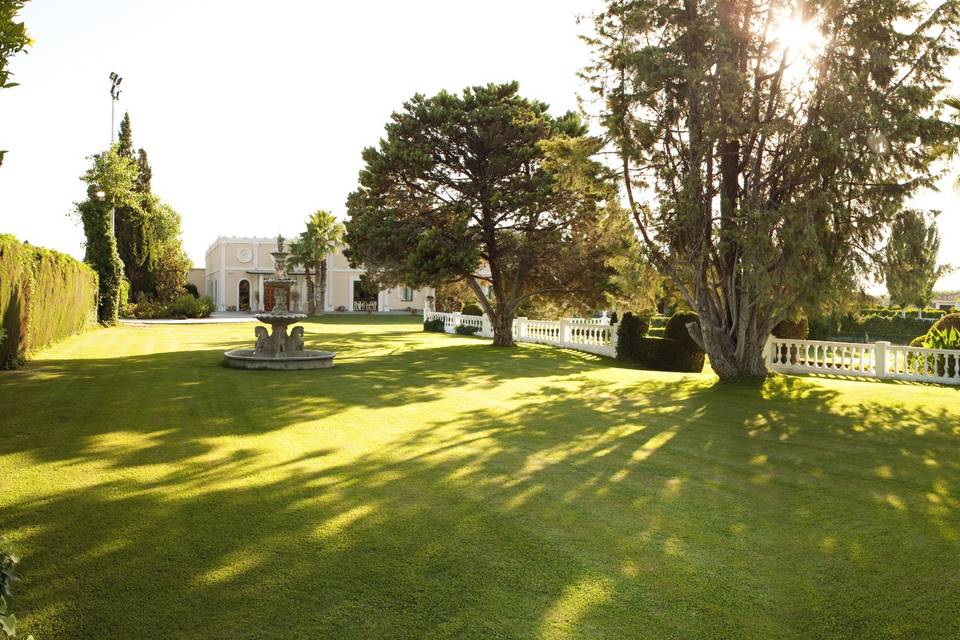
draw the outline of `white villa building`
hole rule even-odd
[[[274,276],[274,262],[270,252],[277,248],[276,238],[256,237],[218,237],[207,250],[204,269],[191,269],[187,280],[196,285],[200,294],[212,297],[217,311],[259,311],[271,309],[274,303],[274,293],[270,287],[265,287],[264,281]],[[419,311],[423,309],[429,296],[436,296],[432,288],[414,289],[403,286],[368,292],[361,285],[360,277],[365,270],[351,268],[341,249],[326,256],[327,273],[325,311]],[[305,312],[308,305],[306,279],[302,267],[288,271],[288,276],[296,281],[288,304],[292,310]]]

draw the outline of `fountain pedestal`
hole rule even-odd
[[[293,370],[332,368],[335,352],[304,349],[304,327],[293,327],[288,334],[287,328],[298,321],[307,318],[306,314],[289,312],[287,302],[294,280],[286,278],[286,258],[289,253],[283,250],[283,238],[279,235],[277,251],[271,252],[275,262],[275,277],[264,281],[265,285],[275,289],[275,306],[268,312],[256,314],[256,318],[272,327],[272,333],[262,326],[255,327],[256,342],[254,349],[238,349],[225,352],[224,363],[227,367],[249,369]]]

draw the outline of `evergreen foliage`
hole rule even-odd
[[[933,300],[933,290],[938,280],[951,270],[949,266],[937,264],[940,246],[940,238],[935,220],[927,224],[923,213],[917,210],[907,209],[898,214],[891,227],[891,231],[886,248],[883,265],[886,281],[886,285],[892,303],[902,306],[914,306],[922,309]]]
[[[789,339],[807,339],[809,332],[809,322],[806,316],[802,314],[794,319],[786,319],[779,322],[773,329],[771,333],[774,337]]]
[[[698,372],[702,371],[705,359],[703,351],[692,338],[686,324],[697,323],[697,314],[683,313],[676,314],[668,321],[664,331],[664,338],[644,336],[649,327],[647,320],[628,311],[619,322],[617,336],[617,359],[648,369],[665,371]]]
[[[956,49],[960,15],[956,3],[903,0],[840,0],[828,3],[756,2],[741,0],[610,0],[594,18],[594,32],[587,39],[596,56],[583,73],[602,105],[602,122],[614,147],[632,217],[652,263],[671,279],[701,320],[698,340],[709,352],[712,367],[722,379],[766,374],[763,348],[772,327],[799,307],[810,308],[875,271],[886,229],[908,197],[935,183],[943,168],[936,160],[948,157],[956,148],[956,126],[942,118],[941,91],[948,81],[947,66]],[[792,28],[818,33],[805,50],[790,49],[776,34],[788,30],[790,17],[803,23]]]
[[[938,331],[947,331],[951,329],[955,329],[960,330],[960,313],[953,313],[946,315],[934,323],[930,328],[931,331],[935,330]]]
[[[433,332],[444,332],[444,320],[441,318],[433,318],[435,319],[428,320],[423,323],[423,327],[424,331]]]
[[[442,92],[430,98],[417,94],[392,116],[378,147],[364,149],[359,189],[348,197],[347,254],[353,264],[362,264],[382,282],[402,282],[411,286],[436,285],[465,279],[493,324],[495,346],[512,346],[512,321],[522,303],[537,295],[572,295],[596,299],[602,295],[610,275],[599,225],[605,200],[613,196],[607,170],[592,158],[600,149],[602,141],[587,136],[584,124],[572,112],[556,118],[548,114],[546,104],[519,96],[517,83],[468,88],[460,95]],[[493,288],[492,300],[487,300],[486,284]]]
[[[483,316],[483,311],[481,307],[475,303],[468,303],[463,305],[461,312],[463,315],[478,316]]]
[[[133,190],[136,174],[132,159],[119,153],[117,145],[105,152],[92,157],[93,165],[82,178],[87,184],[87,200],[76,205],[86,238],[84,260],[94,268],[98,275],[100,292],[98,306],[98,318],[101,323],[107,325],[116,324],[122,301],[120,297],[124,274],[114,235],[111,231],[111,210],[120,207],[137,205]],[[98,190],[105,195],[101,200],[97,195]]]
[[[463,324],[455,326],[455,333],[461,335],[473,335],[480,331],[480,327],[472,325],[461,325]]]
[[[152,193],[152,171],[146,151],[142,148],[135,151],[130,117],[127,112],[121,121],[117,146],[117,153],[131,162],[134,171],[130,202],[117,206],[115,212],[118,252],[124,266],[124,273],[131,286],[128,300],[137,300],[142,293],[163,303],[171,302],[183,292],[186,281],[186,273],[190,266],[180,242],[181,224],[179,214]]]
[[[64,254],[19,242],[11,235],[0,235],[0,326],[4,335],[0,342],[0,368],[14,367],[23,363],[31,351],[41,348],[57,340],[81,331],[96,322],[97,276],[91,268]]]

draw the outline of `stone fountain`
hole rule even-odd
[[[275,277],[264,281],[265,286],[273,287],[275,294],[275,305],[270,311],[257,314],[256,318],[272,327],[272,334],[263,325],[255,328],[256,343],[254,349],[238,349],[225,352],[224,363],[227,367],[249,369],[297,370],[333,367],[334,352],[304,349],[304,330],[302,326],[293,327],[288,334],[289,326],[307,317],[306,314],[291,312],[287,305],[294,280],[286,277],[286,260],[289,253],[283,249],[284,238],[278,235],[276,251],[271,252],[275,262]]]

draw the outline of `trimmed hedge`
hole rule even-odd
[[[23,364],[29,353],[63,338],[81,331],[96,323],[98,284],[96,273],[88,266],[65,254],[19,242],[12,235],[0,234],[0,324],[5,334],[0,344],[0,368],[8,368]]]
[[[869,337],[871,341],[887,339],[902,341],[909,341],[912,337],[927,332],[931,327],[931,322],[927,320],[921,320],[917,318],[883,317],[875,315],[871,315],[845,319],[838,330],[840,335],[848,335],[861,337]]]
[[[774,337],[786,339],[807,339],[810,332],[809,322],[805,315],[801,315],[797,320],[784,320],[780,322],[773,328],[771,332]]]
[[[485,315],[482,309],[478,304],[472,303],[467,303],[462,307],[461,312],[462,315],[479,316]]]
[[[948,312],[942,309],[926,308],[922,310],[914,309],[904,310],[897,308],[866,308],[860,310],[860,314],[865,316],[872,315],[889,318],[894,317],[900,317],[902,313],[908,318],[918,318],[921,314],[926,319],[935,319],[944,317]]]
[[[423,330],[430,332],[444,332],[444,320],[441,318],[437,318],[425,321],[423,324]]]
[[[705,353],[693,339],[690,334],[687,325],[691,323],[699,323],[698,314],[691,312],[676,312],[665,325],[665,339],[675,340],[679,343],[674,350],[672,365],[672,371],[701,372],[703,368],[705,359]]]
[[[473,335],[480,331],[480,327],[473,325],[461,325],[463,324],[455,326],[455,333],[461,335]]]
[[[696,314],[688,313],[678,313],[671,317],[663,329],[665,338],[649,337],[644,335],[648,329],[647,320],[626,312],[618,325],[617,359],[648,369],[666,371],[699,372],[703,369],[705,354],[693,340],[686,327],[687,323],[698,320]]]

